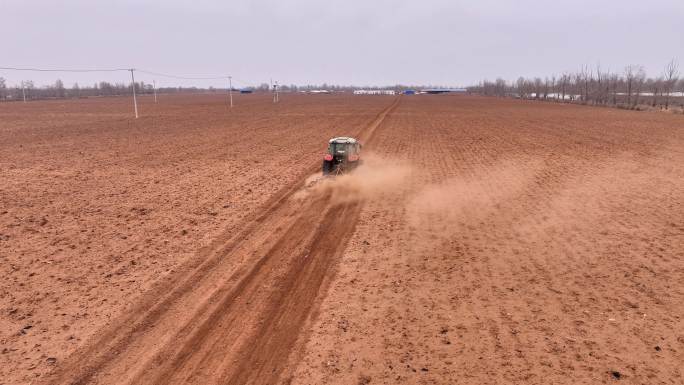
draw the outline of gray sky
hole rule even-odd
[[[575,70],[585,63],[621,71],[626,64],[643,64],[650,75],[658,74],[670,59],[684,60],[684,0],[324,0],[191,0],[129,0],[111,1],[81,0],[0,0],[0,18],[3,31],[0,48],[0,66],[56,68],[137,68],[186,76],[233,75],[238,86],[268,82],[271,77],[285,84],[319,83],[364,85],[409,84],[469,85],[485,78],[553,75]],[[0,70],[0,75],[13,84],[23,79],[33,79],[39,86],[61,78],[68,87],[76,80],[85,85],[97,80],[128,81],[128,73],[101,74],[13,73]],[[141,80],[151,81],[154,77],[160,85],[223,85],[214,81],[182,81],[140,74]]]

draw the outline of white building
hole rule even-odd
[[[394,95],[396,94],[395,90],[354,90],[353,94],[358,95]]]

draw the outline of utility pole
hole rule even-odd
[[[135,117],[137,119],[139,117],[138,112],[137,98],[136,95],[135,87],[134,70],[136,69],[129,69],[129,70],[131,73],[132,82],[133,98],[134,103]]]
[[[274,96],[273,103],[277,103],[279,101],[278,88],[278,83],[276,80],[275,83],[273,86]]]
[[[23,102],[26,103],[26,96],[25,87],[25,83],[23,80],[21,84],[22,86]]]
[[[228,77],[229,81],[229,92],[230,106],[232,109],[233,105],[232,90],[232,76],[230,76]]]
[[[157,104],[158,100],[157,97],[156,80],[153,80],[154,97],[155,104]]]

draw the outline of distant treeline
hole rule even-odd
[[[64,98],[96,97],[130,95],[132,94],[132,85],[129,83],[111,83],[103,81],[90,85],[81,85],[77,82],[67,89],[61,80],[57,80],[53,85],[38,87],[34,85],[33,81],[22,81],[18,86],[8,87],[4,78],[0,77],[0,100],[30,100]],[[187,93],[216,90],[214,88],[182,87],[161,87],[156,89],[158,93]],[[143,82],[135,82],[136,93],[141,94],[152,94],[154,91],[154,85]]]
[[[32,80],[24,81],[14,86],[7,86],[6,80],[0,76],[0,101],[53,99],[116,96],[132,95],[132,83],[111,83],[103,81],[90,85],[76,83],[69,87],[65,86],[61,80],[57,79],[53,85],[37,87]],[[277,89],[281,92],[292,92],[318,90],[327,90],[333,92],[351,91],[357,89],[393,89],[397,90],[425,88],[427,86],[408,86],[404,85],[382,86],[350,86],[336,85],[323,83],[318,85],[278,85]],[[227,92],[228,88],[202,87],[160,87],[155,90],[163,94],[176,93],[219,92]],[[142,82],[135,82],[136,93],[140,95],[151,94],[155,91],[153,84]],[[255,87],[234,88],[234,90],[247,89],[257,92],[269,92],[274,90],[274,84],[263,83]],[[428,88],[435,88],[431,84]]]
[[[565,73],[559,76],[527,78],[521,77],[514,82],[508,82],[500,78],[493,81],[484,81],[477,85],[468,88],[470,92],[491,96],[524,98],[529,99],[562,101],[586,104],[612,106],[631,109],[638,109],[644,106],[667,109],[673,106],[684,109],[684,79],[680,80],[678,63],[673,59],[658,76],[649,77],[641,65],[630,65],[620,72],[603,71],[598,64],[594,69],[584,65],[579,72]]]

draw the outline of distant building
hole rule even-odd
[[[416,94],[416,91],[412,89],[408,89],[403,91],[403,94],[408,95],[412,95]]]
[[[353,94],[356,95],[394,95],[396,94],[395,90],[354,90]]]
[[[433,88],[429,89],[425,89],[421,90],[421,93],[428,94],[434,94],[455,93],[466,93],[468,89],[460,88]]]
[[[242,94],[250,94],[254,91],[251,89],[241,89],[240,92]]]

